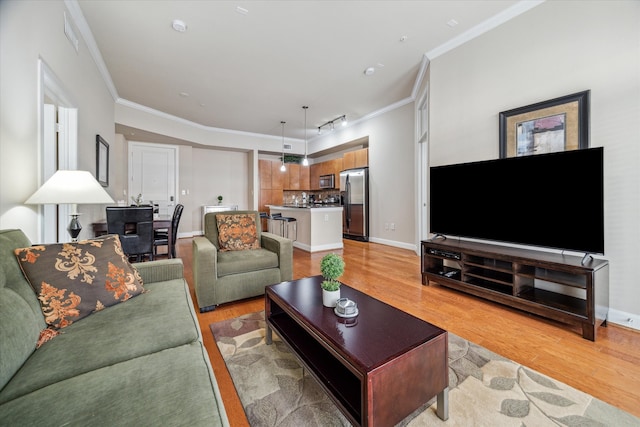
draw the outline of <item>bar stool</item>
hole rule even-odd
[[[274,221],[278,221],[282,218],[282,214],[280,213],[275,213],[267,216],[268,230],[268,232],[282,236],[282,223],[279,223],[278,228],[279,226],[279,232],[276,232],[276,229]]]
[[[271,232],[278,235],[289,239],[289,229],[292,224],[293,226],[293,233],[292,233],[295,237],[291,240],[295,241],[298,240],[298,224],[296,219],[286,216],[282,216],[281,212],[271,215],[271,219],[272,223],[270,230],[273,230],[275,227],[273,221],[280,221],[280,232],[278,233]]]
[[[290,217],[280,217],[279,220],[282,221],[281,224],[282,237],[284,237],[293,241],[297,241],[297,222],[296,218]],[[296,237],[290,238],[289,235],[289,231],[291,227],[289,226],[293,226],[293,231],[295,234],[291,233]]]

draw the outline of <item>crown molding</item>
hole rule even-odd
[[[114,101],[120,98],[118,94],[107,67],[104,61],[91,30],[84,16],[77,0],[64,0],[64,3],[69,11],[71,18],[76,26],[77,26],[88,50],[98,69]]]
[[[481,23],[471,28],[458,36],[443,44],[429,51],[424,54],[431,60],[445,53],[450,51],[471,40],[524,13],[545,2],[545,0],[524,0],[519,2]]]
[[[115,102],[116,104],[143,112],[147,114],[188,126],[209,132],[214,132],[261,138],[266,139],[281,140],[281,136],[263,134],[213,127],[204,125],[176,116],[121,98],[118,98]],[[289,138],[284,138],[287,140],[301,142],[301,139]]]

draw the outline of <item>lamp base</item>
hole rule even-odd
[[[78,219],[79,214],[75,213],[77,214],[71,214],[72,219],[67,229],[70,234],[72,238],[72,242],[77,242],[77,238],[80,233],[82,229],[82,227]]]

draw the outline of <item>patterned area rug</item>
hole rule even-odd
[[[640,419],[595,398],[498,355],[482,347],[449,333],[449,420],[445,422],[436,417],[435,398],[401,422],[398,426],[517,426],[640,426]],[[295,357],[277,335],[273,334],[273,345],[267,346],[264,339],[265,331],[264,312],[259,312],[212,324],[210,327],[230,373],[251,426],[350,426],[349,422],[339,411],[315,380],[301,366]]]

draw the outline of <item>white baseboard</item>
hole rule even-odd
[[[413,244],[402,242],[395,241],[384,239],[370,237],[369,240],[371,242],[400,248],[410,250],[415,252],[417,247]]]
[[[634,329],[640,331],[640,315],[636,314],[633,314],[610,308],[607,321],[612,323]]]

